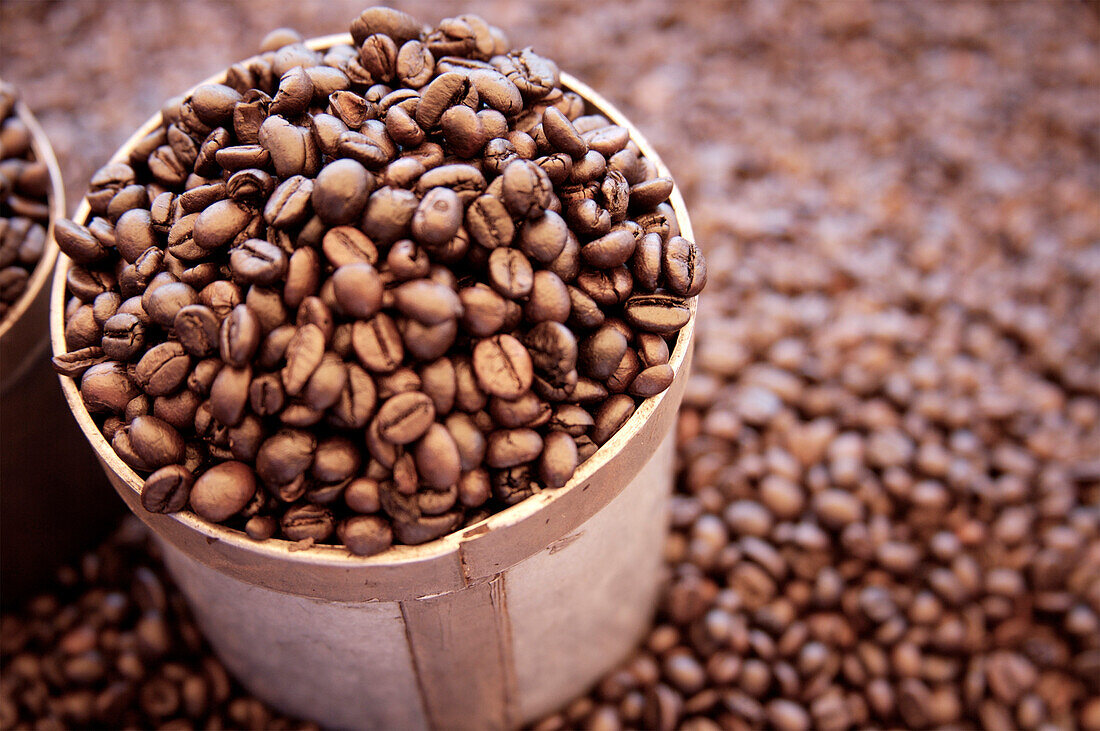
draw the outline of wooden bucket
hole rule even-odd
[[[643,402],[623,428],[579,468],[566,487],[544,491],[477,524],[427,544],[395,547],[373,558],[355,557],[342,547],[318,546],[303,550],[283,540],[253,541],[240,532],[205,522],[189,512],[167,515],[147,513],[138,503],[142,480],[116,456],[88,414],[72,379],[60,378],[68,403],[117,491],[162,543],[168,567],[221,660],[249,690],[282,711],[338,728],[437,729],[509,729],[547,714],[583,692],[630,653],[648,629],[656,603],[673,470],[674,424],[687,380],[695,318],[678,335],[670,362],[676,374],[670,389]],[[667,174],[655,151],[621,113],[585,85],[563,73],[563,85],[581,94],[593,110],[628,128],[642,152]],[[51,329],[55,353],[64,352],[63,309],[67,259],[62,255],[54,280]],[[671,199],[683,236],[693,236],[681,195],[675,190]],[[125,161],[132,146],[159,123],[159,116],[149,120],[114,156]],[[308,41],[316,50],[351,41],[339,34]],[[76,220],[85,220],[90,210],[82,203]]]

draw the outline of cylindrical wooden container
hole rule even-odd
[[[36,159],[46,164],[51,180],[49,195],[50,220],[45,249],[28,282],[26,290],[0,324],[0,554],[3,558],[3,571],[0,575],[0,595],[5,606],[15,605],[51,580],[54,569],[109,532],[121,512],[97,466],[94,454],[81,438],[57,385],[50,363],[48,282],[59,252],[53,237],[53,220],[67,215],[62,178],[52,147],[37,121],[22,102],[16,102],[16,113],[30,131]]]
[[[672,482],[674,424],[687,380],[695,319],[679,333],[669,361],[677,374],[670,389],[643,402],[623,428],[578,470],[566,487],[542,492],[475,525],[421,546],[398,546],[370,559],[352,556],[343,547],[317,546],[304,550],[282,540],[252,541],[240,532],[203,521],[191,513],[149,514],[140,505],[141,479],[117,457],[92,420],[72,379],[60,379],[71,409],[117,491],[162,542],[168,566],[220,658],[248,689],[282,711],[338,728],[439,729],[503,729],[538,719],[582,692],[629,653],[647,630],[655,607],[667,521],[666,505]],[[563,73],[563,85],[580,93],[592,108],[628,129],[643,153],[668,174],[653,149],[621,113],[581,83]],[[51,331],[55,352],[64,352],[63,308],[67,259],[62,256],[54,278]],[[671,200],[683,235],[693,235],[680,193],[674,190]],[[133,144],[160,122],[155,116],[122,147],[115,159],[125,160]],[[343,35],[311,40],[314,49],[350,41]],[[85,204],[75,217],[81,222],[89,213]]]

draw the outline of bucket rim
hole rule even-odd
[[[686,380],[697,315],[698,296],[689,298],[690,319],[679,332],[668,361],[674,372],[674,385],[657,395],[643,400],[625,424],[587,460],[581,464],[565,487],[541,491],[474,524],[419,545],[396,544],[376,555],[364,557],[352,554],[345,546],[320,544],[305,548],[292,541],[278,538],[255,541],[239,530],[204,520],[188,510],[167,514],[149,514],[140,505],[139,498],[144,480],[115,453],[86,408],[73,379],[59,374],[63,395],[79,426],[118,491],[144,522],[149,523],[158,534],[165,533],[152,523],[165,517],[204,539],[207,545],[221,544],[261,561],[275,561],[345,570],[396,567],[441,559],[454,559],[469,579],[461,550],[521,525],[575,491],[587,491],[595,474],[605,468],[658,412],[676,411],[683,387],[674,394],[676,382]],[[653,162],[660,176],[671,176],[669,170],[644,135],[609,101],[572,75],[561,72],[561,88],[577,92],[591,109],[626,129],[642,154]],[[64,310],[66,291],[66,275],[73,262],[63,253],[58,254],[50,300],[50,338],[54,356],[68,352],[64,336]],[[589,509],[576,516],[574,528],[611,501],[646,463],[642,460],[614,488],[589,494]],[[108,162],[128,162],[130,152],[141,139],[161,124],[161,112],[156,112],[125,141]],[[682,235],[694,241],[693,232],[682,194],[675,183],[669,199]],[[303,41],[312,50],[325,50],[333,46],[351,42],[351,34],[333,34]],[[91,216],[87,199],[82,199],[72,219],[82,224]],[[224,82],[226,75],[225,69],[185,91],[185,95],[201,84]],[[501,566],[517,563],[521,558]]]

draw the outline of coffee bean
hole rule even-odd
[[[478,342],[473,351],[473,366],[479,386],[487,393],[507,399],[514,399],[530,388],[533,376],[533,367],[530,354],[520,341],[509,335],[497,335]]]
[[[319,365],[324,354],[325,338],[320,328],[313,324],[306,324],[297,329],[286,348],[286,365],[282,370],[282,379],[286,394],[293,396],[298,395]]]
[[[460,475],[461,458],[458,448],[448,429],[441,424],[432,423],[415,447],[414,454],[417,471],[423,484],[438,489],[448,488],[456,484]]]
[[[108,255],[108,249],[93,236],[86,227],[66,219],[59,219],[55,224],[54,232],[56,242],[63,252],[78,264],[90,264],[103,259]]]
[[[297,429],[282,429],[262,443],[256,458],[256,473],[264,483],[270,487],[277,488],[290,485],[307,471],[312,463],[317,444],[316,438],[308,432]]]
[[[293,175],[279,184],[268,199],[263,212],[264,219],[269,225],[282,229],[290,229],[306,221],[312,213],[312,196],[314,185],[312,180],[301,175]]]
[[[313,138],[308,129],[296,126],[277,114],[272,114],[262,124],[258,133],[258,143],[267,150],[276,172],[280,177],[287,178],[297,175],[309,177],[316,175],[321,166],[320,153]]]
[[[129,435],[132,446],[144,463],[155,469],[180,462],[183,458],[184,444],[182,437],[171,425],[153,416],[143,415],[133,419],[130,425]]]
[[[601,445],[608,441],[622,426],[634,412],[634,401],[630,396],[623,394],[617,394],[609,397],[599,409],[595,417],[595,423],[591,433],[592,440],[597,444]]]
[[[554,149],[565,153],[573,158],[583,158],[588,151],[588,146],[566,116],[556,108],[550,106],[543,114],[542,124],[544,133],[549,143]]]
[[[635,254],[636,240],[630,232],[620,229],[609,233],[584,245],[581,249],[581,257],[588,264],[601,268],[607,268],[616,267],[627,262]]]
[[[404,356],[404,348],[402,339],[392,319],[383,312],[368,320],[354,322],[352,332],[352,345],[360,361],[367,370],[382,373],[390,372],[399,366]]]
[[[457,105],[464,105],[475,109],[478,102],[477,90],[465,75],[452,72],[437,75],[422,91],[420,103],[417,105],[416,120],[424,129],[431,129],[439,123],[445,111]]]
[[[437,187],[429,190],[425,193],[411,221],[411,230],[415,239],[426,246],[439,246],[453,238],[462,222],[464,213],[462,205],[456,193],[448,187]]]
[[[85,348],[61,354],[52,358],[52,364],[55,371],[64,376],[71,378],[79,378],[89,369],[93,366],[106,362],[109,358],[99,346],[90,346]]]
[[[356,46],[361,45],[368,36],[378,33],[387,36],[400,43],[420,37],[422,30],[422,25],[413,17],[400,11],[385,7],[373,7],[365,10],[351,23],[350,31]]]
[[[402,284],[393,290],[395,304],[402,313],[426,325],[435,325],[462,316],[463,310],[458,294],[447,286],[422,279],[418,279]]]
[[[668,288],[674,293],[684,296],[693,296],[699,293],[706,284],[707,276],[706,263],[700,254],[695,244],[679,236],[670,237],[664,247],[662,262],[663,270]]]
[[[553,185],[541,167],[527,160],[515,160],[502,173],[503,186],[502,191],[502,199],[509,212],[514,216],[521,219],[528,219],[540,216],[550,204],[550,199],[553,194]]]
[[[248,284],[272,285],[282,279],[287,272],[287,257],[280,248],[262,239],[248,239],[230,251],[229,263],[234,275],[238,280]]]
[[[387,442],[399,445],[408,444],[420,438],[430,426],[435,417],[435,410],[431,399],[419,392],[403,392],[382,403],[375,418],[378,428],[379,436]]]
[[[201,475],[192,485],[189,499],[192,510],[202,518],[215,522],[224,520],[240,511],[252,498],[256,490],[255,475],[250,467],[241,462],[227,461],[212,467]]]
[[[434,166],[425,164],[428,169],[416,183],[415,192],[420,195],[435,187],[444,187],[449,188],[457,194],[463,206],[467,206],[486,189],[486,180],[478,168],[468,164],[451,164]]]
[[[103,327],[103,336],[101,341],[102,351],[107,357],[120,361],[129,360],[141,351],[145,341],[145,325],[139,318],[130,314],[120,313],[109,318]]]
[[[365,262],[353,262],[341,266],[334,271],[332,279],[336,301],[342,311],[349,316],[361,319],[371,318],[382,307],[382,281],[374,267]]]
[[[666,295],[637,295],[627,300],[624,308],[627,321],[632,325],[646,332],[669,334],[677,331],[687,323],[691,316],[689,307],[679,298]]]
[[[648,398],[656,395],[667,389],[671,384],[675,375],[671,367],[667,364],[657,364],[641,370],[629,384],[629,394],[641,398]]]
[[[343,225],[358,221],[366,205],[373,186],[373,176],[361,163],[349,159],[341,159],[328,163],[318,174],[313,187],[311,200],[313,208],[324,222],[331,226]]]
[[[505,302],[503,298],[486,285],[479,283],[471,287],[464,288],[457,293],[462,307],[461,321],[464,329],[472,335],[479,337],[486,337],[497,333],[504,324],[505,314]]]
[[[543,448],[543,439],[535,430],[526,428],[493,431],[489,436],[487,441],[486,464],[494,468],[506,468],[513,467],[530,462],[537,459]]]
[[[237,238],[244,236],[253,220],[253,212],[247,207],[235,201],[227,199],[218,201],[202,211],[194,221],[193,236],[195,244],[208,251],[220,248],[235,242]]]
[[[534,272],[530,262],[524,254],[516,249],[503,247],[493,250],[489,257],[489,282],[493,288],[506,298],[513,299],[519,299],[529,295],[534,283]]]
[[[134,372],[134,377],[137,383],[148,395],[157,396],[169,394],[181,386],[186,378],[191,362],[190,358],[178,342],[169,341],[157,345],[146,351],[138,362]]]
[[[483,195],[475,199],[466,212],[466,225],[471,235],[485,248],[492,249],[510,244],[514,236],[515,230],[513,220],[502,202],[497,196]]]
[[[171,464],[154,471],[145,481],[141,493],[141,503],[146,510],[156,513],[172,513],[183,509],[188,503],[194,479],[190,471],[178,464]]]
[[[262,334],[260,321],[246,303],[233,308],[221,324],[219,336],[219,349],[221,358],[225,363],[237,367],[245,367],[257,352]]]
[[[407,234],[414,214],[418,207],[419,202],[417,196],[411,191],[387,186],[378,189],[370,197],[361,222],[362,231],[374,241],[382,245],[390,244]]]
[[[392,528],[386,520],[376,516],[364,515],[349,517],[337,526],[337,532],[340,539],[353,554],[361,556],[371,556],[382,552],[392,544],[393,539]]]
[[[613,327],[606,325],[582,342],[579,349],[579,361],[585,373],[598,380],[606,380],[615,371],[627,350],[628,346],[627,338]]]
[[[557,213],[547,210],[525,222],[520,231],[520,248],[533,259],[543,263],[553,262],[562,252],[566,245],[569,234],[568,226],[565,222]]]

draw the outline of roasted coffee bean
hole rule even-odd
[[[195,513],[204,519],[216,522],[224,520],[242,510],[252,498],[256,490],[255,475],[250,467],[241,462],[227,461],[210,468],[195,480],[191,488],[189,502]]]
[[[666,363],[648,367],[637,374],[629,384],[629,394],[641,398],[646,398],[657,395],[667,389],[671,384],[675,375],[673,369]]]
[[[228,365],[220,370],[210,389],[210,402],[213,415],[219,422],[227,426],[236,426],[243,417],[248,402],[252,371],[251,366],[236,367]]]
[[[254,216],[250,209],[233,200],[226,199],[218,201],[202,211],[194,221],[193,236],[195,244],[208,251],[227,246],[246,234]]]
[[[264,207],[263,218],[270,225],[280,229],[290,229],[306,221],[312,213],[312,197],[314,181],[300,175],[293,175],[282,182],[272,193]]]
[[[628,348],[628,340],[616,329],[610,325],[606,325],[580,343],[579,351],[579,361],[585,373],[596,380],[607,380],[618,366]]]
[[[298,395],[319,365],[324,354],[325,338],[320,328],[311,323],[298,328],[287,345],[285,356],[286,364],[282,371],[282,380],[286,393],[292,396]]]
[[[505,300],[488,286],[478,283],[471,287],[464,288],[457,293],[462,307],[462,317],[461,321],[464,329],[472,335],[479,337],[486,337],[499,332],[504,323],[506,313]]]
[[[154,346],[145,352],[138,362],[134,371],[134,377],[138,385],[150,396],[159,396],[171,393],[181,386],[186,378],[192,361],[182,346],[177,342],[169,341]]]
[[[109,358],[100,346],[90,346],[77,350],[73,350],[53,357],[52,364],[55,371],[64,376],[76,379],[81,377],[88,369],[95,365],[106,362]]]
[[[478,101],[477,91],[467,76],[458,73],[448,72],[437,76],[421,91],[421,98],[416,110],[416,121],[425,129],[431,129],[439,123],[443,115],[449,108],[459,105],[476,108]]]
[[[313,208],[324,222],[332,227],[351,223],[358,220],[365,207],[373,186],[373,176],[358,161],[347,159],[341,159],[328,163],[319,173],[314,183],[311,200]]]
[[[551,431],[545,436],[543,449],[539,462],[539,477],[548,487],[555,488],[564,486],[572,476],[578,464],[578,456],[576,444],[571,436],[564,431]]]
[[[122,365],[116,362],[108,361],[90,366],[81,377],[80,390],[85,404],[91,413],[122,413],[128,402],[140,393],[137,386]]]
[[[426,325],[435,325],[463,315],[463,308],[458,294],[447,286],[423,279],[416,279],[402,284],[393,290],[395,306],[404,314]]]
[[[489,284],[501,294],[509,299],[519,299],[529,295],[534,283],[534,273],[531,263],[521,251],[511,248],[504,247],[493,250],[489,257]]]
[[[624,394],[616,394],[609,397],[599,409],[595,417],[595,423],[591,433],[592,440],[597,444],[602,445],[607,441],[617,432],[633,413],[635,407],[633,399],[629,396]]]
[[[272,114],[262,124],[258,133],[258,143],[269,152],[272,165],[279,176],[285,178],[297,175],[309,177],[316,175],[321,166],[320,153],[312,135],[308,129],[296,126],[277,114]]]
[[[464,213],[462,205],[456,193],[448,187],[437,187],[429,190],[425,193],[411,220],[411,231],[414,238],[419,242],[427,246],[439,246],[453,238],[462,222]]]
[[[177,512],[187,506],[194,481],[192,473],[180,464],[170,464],[155,471],[145,481],[141,493],[141,501],[144,508],[150,512],[159,513]]]
[[[446,187],[451,189],[458,195],[464,207],[468,205],[486,189],[486,180],[478,168],[468,164],[453,164],[433,166],[425,165],[428,169],[417,182],[415,192],[421,195],[435,187]]]
[[[314,541],[323,541],[331,535],[335,528],[335,520],[331,511],[323,506],[306,503],[292,506],[284,513],[280,523],[280,527],[283,534],[287,539],[295,541],[310,539]]]
[[[233,308],[221,324],[219,335],[219,352],[222,359],[226,364],[236,367],[244,367],[251,361],[259,346],[262,335],[262,327],[259,319],[245,303]]]
[[[382,307],[383,288],[382,281],[377,272],[369,263],[363,261],[345,264],[337,268],[332,275],[333,291],[338,306],[346,315],[362,320],[370,318]]]
[[[536,460],[543,449],[543,439],[535,430],[527,428],[494,431],[487,437],[486,465],[493,468],[510,468]]]
[[[404,357],[404,348],[402,338],[391,318],[382,312],[368,320],[354,322],[352,332],[352,345],[360,361],[367,370],[382,373],[391,372],[399,366]]]
[[[487,393],[506,399],[515,399],[532,386],[533,368],[531,356],[521,342],[511,335],[497,335],[478,342],[473,351],[473,366],[479,386]]]
[[[387,186],[377,190],[370,197],[361,222],[362,231],[373,241],[381,245],[388,245],[408,234],[410,225],[419,203],[417,196],[411,191]]]
[[[551,107],[543,112],[542,127],[547,140],[554,149],[565,153],[575,159],[583,158],[588,151],[588,145],[574,127],[567,117],[558,109]]]
[[[62,251],[78,264],[90,264],[103,259],[108,255],[108,249],[83,226],[66,219],[60,219],[55,224],[55,240]]]
[[[679,236],[673,236],[666,242],[663,252],[662,265],[666,285],[672,292],[684,296],[694,296],[702,290],[706,283],[707,277],[706,262],[699,252],[695,244]]]
[[[554,387],[565,386],[571,373],[575,376],[578,355],[578,346],[575,336],[568,328],[558,322],[542,322],[531,329],[523,339],[534,371]]]
[[[566,322],[569,318],[571,310],[571,302],[568,288],[558,275],[550,271],[541,270],[534,273],[532,290],[528,300],[524,307],[524,316],[529,322],[536,323],[547,321]]]
[[[287,274],[287,256],[279,247],[261,239],[248,239],[230,252],[229,265],[236,279],[247,284],[272,285],[281,280]]]
[[[626,301],[624,310],[627,321],[632,325],[646,332],[669,334],[676,332],[688,322],[691,316],[690,308],[680,298],[666,295],[637,295]]]
[[[340,539],[353,554],[361,556],[371,556],[386,550],[393,543],[393,533],[389,522],[378,516],[363,515],[347,518],[337,526],[337,532]]]
[[[130,441],[133,448],[144,463],[155,469],[180,462],[184,455],[184,441],[178,432],[169,424],[153,416],[143,415],[134,418],[131,422],[129,432]]]
[[[396,395],[381,404],[375,419],[380,437],[391,444],[401,445],[410,443],[421,437],[430,426],[435,417],[434,405],[429,397],[419,392],[404,392]]]
[[[441,489],[456,485],[460,475],[461,460],[458,448],[448,429],[441,424],[432,423],[414,448],[414,456],[418,475],[422,483],[432,488]]]
[[[503,185],[502,190],[502,198],[505,205],[512,215],[521,219],[529,219],[539,217],[550,204],[550,199],[553,194],[553,185],[541,167],[527,160],[517,160],[509,164],[502,174]]]
[[[149,211],[141,208],[135,208],[122,213],[116,220],[114,230],[116,248],[126,261],[133,262],[150,247],[159,245],[158,238],[153,228],[151,216]],[[60,232],[55,228],[55,235],[60,236]],[[59,237],[58,244],[62,245]]]
[[[297,429],[283,429],[263,442],[257,455],[256,462],[256,473],[267,486],[276,487],[289,485],[306,472],[312,463],[317,444],[316,438],[309,432]]]
[[[584,245],[581,249],[581,257],[587,263],[595,267],[604,268],[617,267],[627,262],[635,254],[636,241],[633,235],[628,231],[620,229],[609,233]]]
[[[124,313],[120,313],[112,316],[104,323],[101,343],[102,351],[107,357],[120,361],[129,360],[140,352],[145,342],[145,324],[136,316]]]
[[[357,229],[349,226],[339,226],[329,230],[325,235],[322,241],[322,248],[326,258],[332,266],[338,269],[346,264],[358,263],[377,264],[378,260],[378,249],[367,236]]]
[[[661,281],[663,250],[662,237],[657,233],[646,233],[642,239],[637,244],[632,257],[631,268],[637,287],[643,290],[650,291],[656,290]]]

